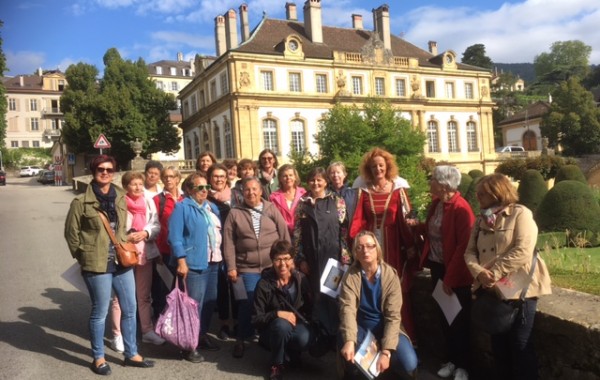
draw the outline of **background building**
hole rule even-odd
[[[373,10],[374,31],[364,29],[361,15],[352,15],[352,29],[322,26],[321,0],[306,0],[303,9],[303,22],[299,22],[296,4],[286,3],[286,20],[269,19],[265,16],[250,34],[247,4],[239,6],[239,15],[233,8],[215,18],[216,57],[196,57],[195,64],[196,75],[191,83],[181,90],[179,97],[182,103],[184,147],[185,159],[195,159],[203,150],[211,150],[219,158],[256,158],[262,149],[271,147],[284,162],[291,150],[319,152],[314,138],[322,118],[336,102],[360,107],[368,97],[378,96],[390,101],[413,126],[427,133],[426,155],[435,159],[449,161],[466,168],[483,168],[490,159],[495,159],[492,123],[492,101],[490,97],[490,71],[458,63],[456,53],[450,49],[439,53],[435,42],[431,41],[427,52],[390,33],[389,8],[386,4]],[[242,43],[238,43],[237,22],[239,16]]]
[[[511,116],[508,117],[499,123],[498,126],[502,133],[503,145],[507,146],[511,145],[522,146],[528,151],[543,150],[540,126],[541,122],[544,115],[550,111],[550,103],[543,101],[537,101]]]

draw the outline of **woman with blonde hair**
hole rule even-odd
[[[295,220],[295,210],[301,198],[306,192],[304,188],[300,186],[300,179],[298,173],[292,164],[284,164],[279,168],[277,177],[279,178],[279,189],[271,193],[269,201],[270,200],[277,209],[279,210],[287,224],[290,235],[293,236]]]

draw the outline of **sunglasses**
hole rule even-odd
[[[375,248],[376,248],[376,244],[365,244],[363,245],[357,245],[357,249],[360,251],[367,250],[371,250]]]
[[[211,189],[211,185],[207,184],[205,185],[199,185],[192,188],[193,189],[199,191],[207,191]]]
[[[115,170],[113,168],[97,167],[96,170],[97,173],[107,173],[111,174],[115,172]]]

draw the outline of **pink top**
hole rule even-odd
[[[306,193],[305,189],[301,187],[296,187],[296,191],[294,199],[290,207],[286,200],[285,195],[281,189],[274,191],[270,196],[270,200],[279,211],[283,217],[288,227],[291,236],[293,236],[293,233],[295,221],[295,211],[300,198]]]

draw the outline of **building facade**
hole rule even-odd
[[[540,126],[543,116],[550,111],[550,103],[543,101],[537,101],[511,116],[508,117],[499,123],[498,126],[502,132],[503,145],[508,146],[512,145],[523,146],[528,151],[541,151],[543,147]]]
[[[281,20],[264,17],[250,34],[248,8],[244,3],[239,8],[239,13],[232,9],[215,18],[216,57],[195,57],[195,79],[180,92],[185,159],[195,159],[202,151],[210,150],[219,158],[256,158],[261,150],[269,147],[285,162],[291,150],[317,152],[319,148],[314,139],[322,119],[336,103],[361,106],[367,98],[376,96],[387,100],[415,127],[427,133],[426,155],[431,158],[453,162],[467,169],[474,168],[485,169],[489,159],[495,159],[492,122],[492,101],[490,97],[490,71],[458,63],[456,52],[449,50],[438,53],[436,42],[430,42],[427,50],[423,50],[390,33],[389,8],[386,4],[373,10],[374,31],[364,29],[361,15],[352,15],[352,29],[322,26],[321,0],[306,0],[303,8],[304,22],[299,21],[295,3],[286,3],[286,20]],[[238,44],[237,21],[239,16],[242,42]]]
[[[60,98],[66,86],[65,74],[59,71],[43,71],[39,69],[35,75],[23,75],[1,78],[6,89],[7,103],[7,110],[6,117],[7,121],[6,142],[7,148],[51,148],[60,137],[60,132],[64,118],[60,106]]]

